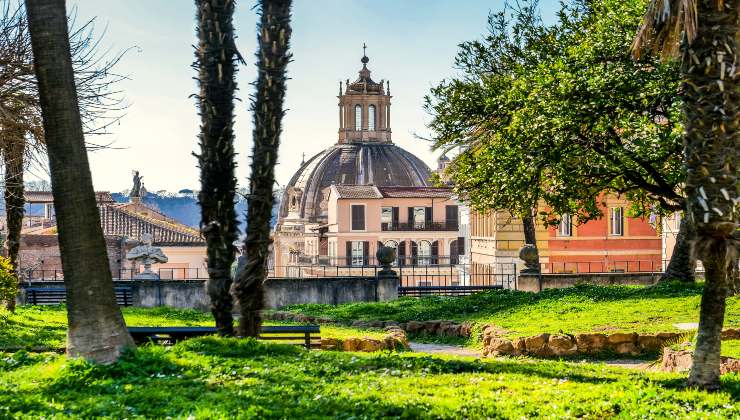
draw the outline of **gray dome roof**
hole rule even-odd
[[[349,144],[337,144],[319,153],[304,163],[292,178],[286,187],[280,210],[280,218],[288,216],[291,202],[294,210],[300,218],[314,223],[324,220],[320,203],[324,198],[324,190],[332,184],[343,184],[362,185],[373,184],[379,186],[429,186],[430,169],[423,161],[409,152],[391,143],[353,143]]]

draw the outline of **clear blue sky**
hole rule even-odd
[[[394,141],[432,165],[436,161],[427,143],[414,138],[413,133],[425,134],[426,115],[422,108],[423,97],[434,84],[454,74],[452,64],[459,42],[477,38],[485,31],[488,12],[500,10],[504,1],[458,0],[294,0],[292,50],[295,60],[290,64],[284,132],[277,172],[278,180],[282,186],[297,169],[303,152],[310,156],[335,143],[337,134],[337,96],[339,80],[356,79],[364,42],[368,44],[369,67],[375,80],[390,80],[393,97],[392,122]],[[96,16],[99,31],[107,27],[104,44],[117,50],[137,45],[120,64],[118,71],[131,77],[120,85],[130,105],[126,115],[108,138],[118,148],[91,153],[91,163],[96,189],[118,191],[129,188],[132,169],[140,169],[148,190],[198,188],[198,171],[191,153],[197,149],[198,119],[194,103],[188,96],[197,91],[191,66],[195,39],[194,6],[191,0],[68,0],[68,8],[76,4],[80,20]],[[251,82],[255,79],[254,54],[256,45],[254,1],[238,1],[235,25],[240,49],[248,63],[240,68],[238,80],[242,102],[237,104],[236,129],[240,185],[246,184],[251,146],[251,116],[248,111]],[[541,5],[545,21],[551,22],[558,1],[542,0]]]

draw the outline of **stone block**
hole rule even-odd
[[[424,328],[424,324],[420,322],[416,321],[410,321],[406,323],[406,330],[407,332],[412,334],[417,333]]]
[[[431,335],[435,334],[439,327],[442,321],[436,320],[431,320],[433,321],[428,321],[424,322],[423,332],[427,334]]]
[[[550,352],[546,345],[549,338],[549,334],[543,333],[538,335],[525,338],[525,345],[527,353],[538,355],[545,355]]]
[[[740,329],[728,328],[722,331],[721,335],[721,339],[724,340],[735,340],[740,339]]]
[[[620,344],[627,343],[636,343],[637,337],[637,333],[614,333],[607,336],[607,343],[613,347],[615,347]]]
[[[654,334],[639,334],[637,340],[637,345],[640,350],[644,352],[655,352],[659,351],[662,347],[664,342],[658,335]]]
[[[326,350],[338,350],[342,348],[343,348],[341,340],[333,338],[322,338],[321,341],[321,349]]]
[[[364,352],[374,352],[382,349],[382,343],[378,340],[365,337],[361,340],[360,345],[358,350]]]
[[[630,355],[635,356],[641,353],[640,352],[636,344],[632,342],[623,342],[613,346],[613,350],[618,354],[623,355]]]
[[[526,353],[526,349],[525,338],[521,337],[518,338],[513,340],[512,342],[514,346],[516,353],[520,355]]]
[[[460,332],[460,336],[465,338],[469,338],[471,336],[472,330],[472,324],[466,322],[461,325]]]
[[[487,347],[487,354],[492,356],[505,355],[515,355],[515,349],[511,341],[503,338],[493,337],[492,341],[491,341]]]
[[[360,348],[362,340],[358,338],[348,338],[343,341],[343,350],[346,351],[358,351]]]
[[[566,356],[575,355],[578,351],[577,345],[571,337],[566,335],[551,335],[548,339],[547,345],[554,356]]]
[[[593,334],[577,334],[575,337],[577,348],[579,353],[588,354],[595,354],[601,352],[605,349],[607,341],[607,336],[604,334],[595,333]]]

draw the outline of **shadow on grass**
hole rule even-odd
[[[117,363],[107,366],[94,365],[81,361],[69,361],[46,382],[41,382],[36,392],[26,386],[24,390],[10,389],[0,397],[0,405],[14,412],[48,417],[62,414],[74,417],[164,417],[168,416],[293,418],[300,415],[331,416],[335,415],[367,417],[432,417],[431,409],[442,409],[425,398],[450,391],[432,387],[420,391],[415,383],[422,378],[433,379],[438,375],[481,374],[481,379],[502,380],[501,375],[512,375],[506,381],[540,384],[565,379],[583,384],[612,386],[617,382],[643,387],[647,384],[668,390],[683,390],[684,379],[674,377],[651,377],[639,372],[627,372],[604,369],[600,366],[549,361],[531,362],[523,360],[492,361],[445,359],[428,356],[310,352],[295,346],[270,344],[250,339],[231,339],[206,337],[184,341],[168,349],[160,346],[147,346],[127,354]],[[729,375],[723,378],[723,389],[736,400],[740,394],[740,377]],[[469,408],[490,415],[502,401],[469,400]],[[387,387],[400,384],[412,394],[407,401],[387,395]],[[463,404],[454,404],[449,417],[459,417]],[[597,395],[607,396],[610,388],[599,388]],[[437,383],[443,386],[453,379],[439,378]],[[588,405],[585,410],[596,410],[596,406]]]

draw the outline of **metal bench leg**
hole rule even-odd
[[[305,334],[305,346],[309,351],[311,348],[311,343],[310,334],[311,333],[307,332]]]

